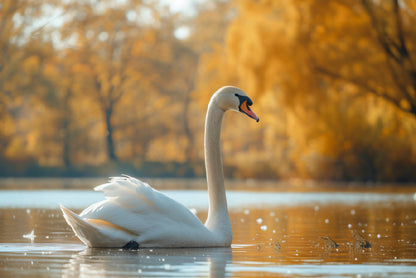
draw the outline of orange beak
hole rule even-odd
[[[240,111],[244,113],[255,120],[257,121],[255,122],[259,122],[259,118],[250,108],[247,102],[247,100],[245,100],[240,106]]]

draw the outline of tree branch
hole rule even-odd
[[[413,116],[416,115],[416,105],[415,107],[411,101],[410,104],[410,109],[407,109],[401,106],[400,100],[388,95],[386,91],[380,92],[373,88],[369,85],[359,80],[354,79],[346,77],[340,74],[318,65],[314,67],[318,72],[330,78],[339,80],[353,85],[364,90],[369,93],[386,101],[393,105],[400,110],[404,112],[412,114]]]
[[[392,49],[392,45],[396,50],[400,48],[388,34],[383,26],[381,25],[374,12],[373,9],[372,5],[369,0],[362,0],[362,4],[371,20],[373,26],[376,33],[377,38],[382,47],[387,54],[398,63],[400,64],[402,63],[402,59],[396,55],[394,50]]]
[[[404,60],[409,58],[409,54],[408,50],[406,46],[405,38],[404,34],[403,29],[402,19],[400,15],[400,9],[399,5],[398,0],[392,0],[393,2],[393,9],[395,17],[397,33],[398,38],[399,42],[399,47],[398,45],[397,49]]]

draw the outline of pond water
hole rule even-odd
[[[251,187],[245,182],[232,181],[227,194],[234,237],[231,248],[142,249],[135,251],[112,249],[88,249],[77,239],[63,218],[57,205],[62,204],[79,212],[90,204],[103,199],[102,193],[89,190],[99,183],[85,184],[96,181],[67,182],[69,180],[0,180],[0,277],[124,277],[128,276],[147,277],[251,277],[255,276],[282,277],[416,277],[416,187],[375,187],[362,189],[364,185],[356,184],[352,187],[337,189],[330,185],[301,185],[291,186],[279,183],[250,181]],[[157,188],[196,211],[197,215],[205,221],[208,201],[206,192],[201,188],[201,181],[187,181],[186,187],[176,187],[174,182],[155,181]]]

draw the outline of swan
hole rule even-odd
[[[204,225],[188,208],[149,186],[149,185],[135,178],[127,176],[109,178],[109,182],[95,187],[94,190],[104,192],[105,200],[91,205],[79,215],[61,205],[60,206],[66,221],[81,241],[89,247],[111,247],[133,249],[145,247],[230,247],[232,240],[232,229],[227,207],[227,203],[225,191],[220,141],[221,125],[224,114],[227,110],[240,111],[258,122],[259,118],[250,108],[252,101],[241,89],[230,86],[219,88],[211,97],[206,115],[204,145],[207,185],[209,201],[208,216]]]

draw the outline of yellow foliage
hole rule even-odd
[[[33,55],[25,59],[23,65],[24,69],[26,72],[31,74],[36,72],[39,68],[40,62],[39,58],[37,55]]]
[[[270,107],[261,119],[266,123],[262,128],[264,148],[271,154],[270,160],[293,165],[277,172],[310,178],[341,179],[391,179],[393,167],[406,168],[397,175],[409,176],[411,167],[398,166],[400,159],[410,165],[416,161],[416,148],[407,157],[394,158],[393,146],[389,142],[402,140],[400,149],[406,150],[413,144],[402,135],[412,131],[416,114],[406,115],[412,123],[407,127],[397,122],[396,117],[403,117],[397,110],[411,111],[411,106],[407,99],[402,98],[396,82],[406,79],[394,75],[399,66],[386,63],[386,54],[380,46],[371,19],[362,3],[351,1],[308,1],[304,0],[284,1],[242,1],[237,1],[238,15],[228,26],[225,53],[220,49],[202,56],[199,88],[214,87],[218,80],[233,80],[251,95],[257,96],[257,105],[260,97],[262,111]],[[371,101],[367,97],[367,93],[381,96],[393,105]],[[414,37],[405,35],[410,50]],[[415,96],[413,88],[406,88],[409,96]],[[386,151],[377,153],[378,148]],[[380,11],[373,7],[376,14]],[[379,21],[384,20],[384,14]],[[406,23],[406,28],[412,27]],[[404,76],[409,73],[398,74]]]

